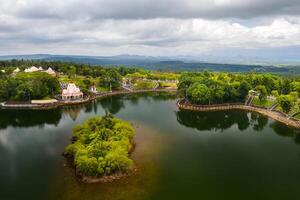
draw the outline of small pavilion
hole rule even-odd
[[[73,83],[69,83],[67,87],[67,89],[63,89],[62,93],[61,97],[62,95],[62,100],[66,101],[79,100],[83,98],[83,94],[80,90],[79,87],[78,87]]]
[[[93,86],[90,86],[89,90],[91,91],[89,92],[96,93],[97,93],[97,89],[95,85],[91,85]]]

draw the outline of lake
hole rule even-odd
[[[51,110],[0,110],[0,199],[6,200],[17,199],[28,199],[32,200],[53,199],[130,200],[202,199],[207,200],[264,200],[268,199],[277,200],[299,199],[300,169],[300,136],[297,131],[271,119],[255,113],[241,111],[203,112],[179,111],[175,104],[177,99],[173,95],[161,93],[150,94],[137,94],[111,97],[80,106],[62,108]],[[135,140],[136,148],[131,156],[134,160],[138,171],[131,176],[109,183],[102,183],[88,184],[80,182],[75,176],[74,170],[61,155],[65,147],[70,143],[72,127],[90,117],[97,115],[104,115],[106,109],[117,117],[131,122],[137,131]]]

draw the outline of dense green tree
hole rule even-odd
[[[289,95],[280,95],[277,99],[278,104],[279,104],[284,112],[289,113],[293,105],[293,98]]]
[[[296,102],[298,99],[298,92],[290,92],[289,94],[294,102]]]
[[[251,90],[251,86],[248,82],[244,80],[245,81],[240,82],[242,83],[240,84],[238,89],[239,95],[241,99],[245,99],[245,98],[248,94],[249,90]]]
[[[208,102],[213,103],[240,102],[244,102],[249,90],[255,90],[259,92],[259,99],[262,101],[266,99],[267,95],[270,95],[274,90],[279,92],[273,92],[274,95],[284,94],[288,94],[291,92],[300,92],[300,84],[297,84],[300,82],[298,77],[290,77],[280,76],[269,74],[259,74],[255,73],[245,74],[223,73],[211,73],[207,72],[203,73],[194,73],[183,73],[179,79],[178,89],[180,94],[186,97],[193,102]],[[199,97],[203,90],[203,85],[207,86],[207,93],[206,97]],[[200,85],[198,84],[203,84],[198,91],[196,85]],[[206,99],[207,96],[210,99]]]
[[[115,69],[111,69],[109,70],[105,70],[103,73],[103,74],[100,79],[99,84],[102,87],[109,88],[110,90],[114,89],[118,89],[119,88],[121,84],[122,78],[118,71]]]
[[[211,99],[211,94],[209,89],[206,85],[196,82],[188,88],[187,92],[187,96],[193,101],[191,102],[202,104],[209,104]]]
[[[46,97],[50,97],[56,94],[60,93],[60,85],[57,78],[51,76],[46,73],[40,72],[36,72],[32,73],[18,73],[16,76],[5,79],[0,79],[0,100],[22,100],[41,99]]]
[[[66,147],[66,152],[74,157],[74,164],[79,172],[87,176],[94,176],[109,175],[118,172],[126,171],[132,168],[133,162],[128,156],[128,152],[132,147],[132,143],[135,132],[133,128],[129,123],[119,120],[110,114],[106,113],[106,115],[102,117],[98,117],[90,118],[81,125],[77,125],[73,130],[73,134],[76,142]]]
[[[267,90],[265,86],[263,85],[259,85],[255,87],[255,90],[259,92],[259,97],[260,101],[262,101],[266,99],[268,92],[267,94]]]
[[[271,94],[273,95],[271,96],[278,97],[279,95],[279,94],[277,90],[272,90]]]

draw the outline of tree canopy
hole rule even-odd
[[[281,95],[290,94],[290,92],[296,92],[298,95],[299,89],[300,81],[298,77],[289,77],[270,74],[261,74],[255,73],[243,74],[235,73],[200,72],[196,73],[183,73],[179,79],[178,89],[180,94],[188,99],[193,103],[206,104],[212,104],[234,102],[244,102],[249,90],[256,90],[259,95],[259,99],[262,100],[266,99],[267,95],[275,94],[276,95]],[[295,96],[297,94],[291,93]]]
[[[87,176],[94,176],[109,175],[118,172],[122,172],[131,169],[133,165],[133,161],[129,158],[128,153],[132,147],[133,139],[135,132],[133,128],[129,123],[116,118],[109,114],[104,115],[106,116],[90,118],[81,125],[74,126],[73,133],[76,142],[66,147],[66,152],[74,157],[74,164],[79,172]]]
[[[7,100],[20,100],[41,99],[52,96],[60,92],[60,85],[57,78],[51,76],[46,73],[40,72],[36,72],[32,73],[18,73],[16,76],[12,77],[0,78],[0,101]]]

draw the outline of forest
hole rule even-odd
[[[0,101],[7,100],[21,100],[39,99],[43,99],[51,97],[60,92],[60,85],[58,79],[49,75],[46,73],[35,72],[33,73],[24,73],[20,72],[14,76],[2,76],[0,79]]]
[[[97,86],[98,91],[105,91],[121,89],[122,78],[127,78],[131,79],[135,89],[147,89],[153,87],[153,82],[150,80],[177,80],[180,75],[179,73],[157,72],[137,68],[115,67],[109,67],[93,66],[86,64],[80,64],[58,61],[46,61],[36,60],[32,61],[18,60],[11,60],[9,61],[0,61],[0,101],[27,101],[31,99],[39,99],[50,98],[60,93],[60,88],[59,83],[65,83],[74,82],[85,93],[89,93],[89,87],[93,85]],[[44,73],[39,72],[31,73],[23,73],[24,70],[31,66],[41,66],[45,69],[50,67],[57,72],[57,77],[52,77]],[[22,72],[15,74],[12,72],[17,68]]]
[[[232,73],[202,72],[200,73],[183,73],[179,80],[178,88],[180,95],[186,97],[190,102],[198,104],[217,104],[226,103],[245,102],[246,98],[251,90],[256,93],[258,97],[257,101],[260,103],[266,102],[268,96],[275,97],[282,110],[286,112],[290,111],[294,105],[298,104],[298,98],[300,91],[300,81],[299,77],[292,77],[284,76],[262,73],[263,74],[255,73],[242,74],[240,73]]]

